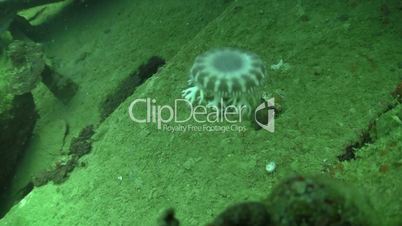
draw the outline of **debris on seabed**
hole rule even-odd
[[[274,64],[270,66],[271,69],[275,71],[279,71],[278,70],[282,71],[286,71],[290,69],[290,65],[289,64],[284,62],[282,58],[277,64]]]
[[[276,170],[276,163],[273,161],[272,161],[268,163],[265,168],[268,173],[271,174]]]

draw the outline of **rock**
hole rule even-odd
[[[207,226],[267,226],[271,225],[271,220],[266,208],[262,203],[258,202],[244,202],[228,207],[225,211],[218,215],[215,219],[212,224],[207,224]]]
[[[335,225],[353,225],[357,226],[370,225],[377,225],[369,217],[366,211],[369,203],[365,203],[366,199],[363,198],[351,188],[340,183],[339,181],[329,178],[317,176],[302,176],[298,175],[289,178],[281,182],[272,192],[265,203],[272,218],[272,223],[277,226],[300,225],[320,225],[324,226]]]
[[[357,191],[335,179],[323,176],[308,176],[296,175],[285,179],[277,185],[266,199],[260,202],[256,201],[250,201],[238,203],[230,206],[222,212],[210,223],[205,226],[295,226],[299,225],[342,226],[361,226],[380,225],[376,221],[377,217],[366,197]],[[174,217],[174,211],[170,208],[162,217],[164,224],[158,224],[165,226],[178,225],[178,221]],[[174,222],[174,224],[169,224],[169,222]]]

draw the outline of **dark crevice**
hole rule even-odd
[[[19,96],[15,96],[10,109],[0,113],[0,193],[0,219],[7,213],[10,208],[8,202],[10,199],[12,181],[17,169],[17,167],[24,155],[29,143],[37,118],[39,117],[36,111],[33,97],[31,93],[27,93]]]
[[[157,56],[152,56],[146,63],[142,65],[136,70],[128,75],[128,77],[122,80],[115,90],[111,93],[107,95],[107,96],[101,105],[101,121],[105,120],[116,108],[130,96],[132,95],[136,88],[145,82],[149,78],[153,75],[158,72],[159,68],[165,64],[165,60]]]
[[[56,72],[51,66],[47,65],[45,65],[45,67],[42,73],[42,81],[54,95],[57,98],[65,104],[66,104],[73,98],[77,91],[79,87],[79,86],[70,79]]]
[[[26,196],[33,190],[34,186],[33,182],[29,182],[29,183],[19,190],[18,190],[17,194],[19,198],[20,196],[20,200],[21,200]]]
[[[347,161],[356,159],[356,152],[363,147],[368,144],[372,144],[375,140],[373,136],[372,135],[373,128],[375,127],[375,123],[373,122],[371,123],[370,123],[367,129],[362,132],[357,141],[354,142],[346,147],[343,154],[339,155],[338,158],[339,161]]]
[[[374,120],[370,122],[367,128],[368,129],[363,130],[357,140],[346,146],[343,153],[342,154],[338,156],[338,160],[341,161],[348,161],[356,159],[356,152],[360,149],[364,147],[365,145],[374,143],[376,139],[376,133],[375,135],[376,127],[376,123],[379,118],[386,113],[397,107],[401,102],[399,98],[401,97],[393,95],[395,98],[392,103],[388,104],[383,111],[380,112]]]

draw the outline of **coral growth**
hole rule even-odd
[[[64,182],[68,179],[69,175],[79,163],[79,159],[84,155],[88,154],[92,148],[92,139],[91,139],[94,134],[94,125],[89,125],[81,130],[79,136],[72,139],[71,144],[69,150],[69,154],[65,159],[58,161],[55,165],[53,169],[45,171],[33,178],[33,184],[37,187],[42,186],[46,184],[50,181],[52,181],[56,184],[60,184]]]
[[[6,50],[8,59],[11,64],[7,72],[8,74],[10,93],[17,95],[21,95],[30,92],[34,88],[35,88],[40,79],[41,74],[45,66],[45,62],[43,58],[43,51],[41,45],[33,42],[16,40],[11,43]]]

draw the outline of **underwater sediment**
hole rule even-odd
[[[27,9],[11,7],[9,12],[3,11],[2,4],[19,1],[0,1],[0,27],[0,141],[0,174],[5,178],[0,225],[158,225],[163,226],[192,225],[370,225],[399,226],[402,222],[402,181],[400,174],[402,168],[401,37],[402,6],[400,1],[361,1],[357,0],[333,1],[210,0],[198,1],[160,0],[80,1],[69,0]],[[225,106],[247,107],[250,116],[236,121],[226,115]],[[23,145],[18,160],[7,158]],[[208,118],[211,108],[217,108],[219,113]],[[174,108],[176,100],[191,102]]]

